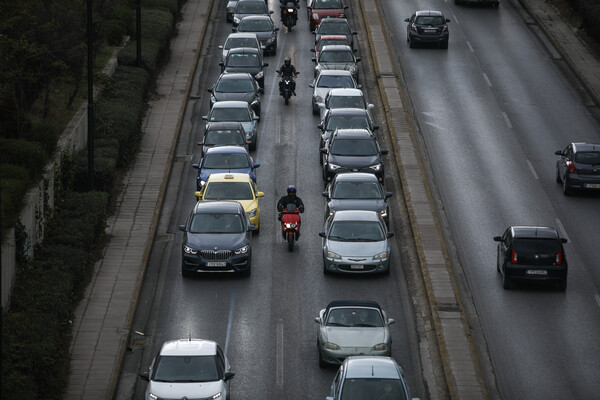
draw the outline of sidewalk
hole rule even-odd
[[[107,233],[110,238],[101,261],[95,266],[95,276],[75,314],[71,350],[71,374],[65,400],[112,399],[114,395],[147,262],[156,232],[165,187],[170,171],[183,114],[214,0],[187,0],[178,27],[178,34],[171,44],[171,59],[157,81],[158,99],[151,102],[143,125],[144,135],[139,153],[123,183],[124,190],[118,200],[115,215],[109,219]],[[403,109],[399,82],[392,63],[376,0],[357,1],[356,12],[363,11],[378,77],[378,83],[384,99],[390,132],[396,143],[396,160],[400,169],[422,268],[425,279],[444,366],[445,376],[452,399],[486,399],[486,391],[481,382],[469,335],[453,283],[452,270],[448,265],[442,236],[436,220],[435,207],[428,193],[428,186],[408,122]],[[559,52],[580,77],[597,103],[600,98],[600,66],[570,29],[543,0],[519,0],[556,45]],[[438,393],[432,393],[432,398],[438,398]]]

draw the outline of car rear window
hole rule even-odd
[[[364,98],[357,96],[331,96],[329,99],[329,108],[358,108],[365,109],[365,105]]]
[[[325,35],[347,35],[352,34],[347,24],[334,22],[335,23],[326,23],[321,25],[317,33]]]
[[[331,148],[331,154],[341,156],[373,156],[377,154],[377,148],[373,140],[355,139],[337,139],[333,141]]]
[[[443,17],[439,16],[421,16],[417,17],[415,22],[418,24],[423,25],[440,25],[444,24],[444,20]]]
[[[267,32],[272,31],[272,26],[269,21],[265,20],[246,20],[246,22],[243,18],[238,27],[238,32]]]
[[[333,116],[328,119],[326,130],[345,129],[368,129],[370,128],[368,120],[365,116]]]
[[[342,8],[341,1],[339,0],[315,0],[313,6],[314,9],[340,9]]]
[[[378,183],[374,182],[338,182],[335,186],[333,191],[332,198],[337,199],[379,199],[383,198],[381,187]]]
[[[561,251],[560,250],[561,247],[558,239],[529,238],[514,238],[512,244],[513,249],[518,252],[523,251],[541,253],[549,253]]]
[[[258,45],[257,40],[252,38],[232,38],[228,40],[227,41],[223,49],[228,50],[233,48],[244,47],[255,48],[259,48]]]
[[[214,169],[234,169],[249,168],[250,164],[248,159],[245,154],[237,153],[215,153],[211,154],[207,154],[204,158],[203,164],[203,168]]]
[[[242,146],[246,144],[245,136],[241,131],[237,130],[218,130],[214,131],[210,131],[208,132],[204,141],[204,144],[209,145],[242,145]]]
[[[218,83],[215,89],[216,92],[231,93],[246,93],[255,91],[252,81],[248,79],[221,79]]]
[[[593,165],[600,164],[600,152],[596,151],[591,151],[593,152],[577,152],[575,155],[575,160],[577,163],[584,164]]]

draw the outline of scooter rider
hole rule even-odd
[[[297,190],[296,190],[295,186],[291,185],[287,187],[287,195],[280,198],[277,204],[277,209],[279,212],[278,220],[281,221],[282,215],[284,210],[288,204],[293,203],[299,211],[300,213],[304,213],[304,206],[303,202],[300,197],[296,195]]]
[[[295,67],[291,63],[291,57],[284,57],[284,63],[279,70],[278,77],[288,77],[296,78],[297,74]],[[293,78],[291,81],[291,86],[293,95],[296,96],[295,87],[297,86]],[[280,94],[282,93],[283,89],[283,80],[280,80],[279,84]]]

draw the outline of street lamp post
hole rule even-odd
[[[93,81],[93,36],[92,13],[92,0],[87,0],[87,43],[88,55],[87,59],[88,67],[88,114],[88,141],[87,145],[88,149],[88,175],[89,189],[93,191],[95,187],[94,180],[94,104]]]
[[[136,7],[136,49],[137,61],[137,65],[139,68],[142,64],[141,37],[141,0],[137,0]]]

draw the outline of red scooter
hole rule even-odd
[[[300,233],[301,218],[299,214],[300,212],[293,203],[289,203],[291,204],[287,204],[286,209],[283,210],[281,220],[282,231],[282,235],[288,246],[288,251],[293,252],[294,242],[298,240]]]

